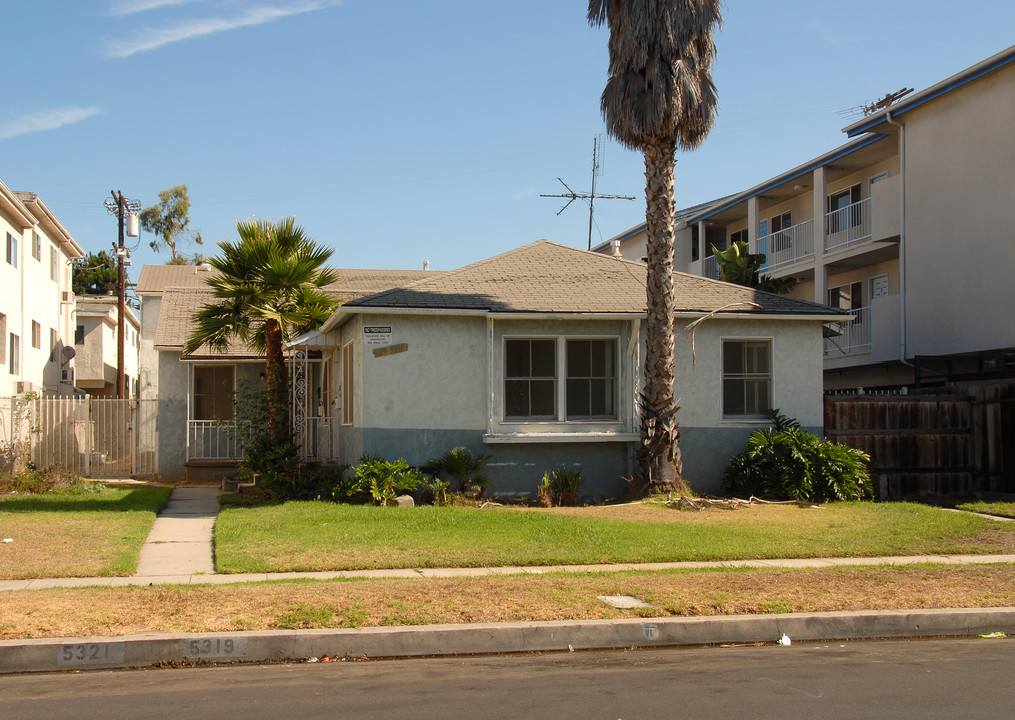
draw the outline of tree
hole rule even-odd
[[[760,274],[760,269],[765,263],[767,255],[760,253],[749,253],[745,242],[737,241],[723,252],[713,247],[712,251],[718,264],[720,275],[723,281],[778,294],[787,294],[796,286],[796,278],[791,277],[779,278]]]
[[[72,275],[72,290],[77,295],[116,295],[118,288],[118,274],[116,261],[105,251],[101,251],[97,254],[89,253],[83,265],[74,265]]]
[[[673,265],[674,239],[674,166],[676,149],[694,149],[702,143],[713,125],[717,96],[711,76],[711,64],[715,56],[714,30],[721,25],[721,0],[589,0],[588,20],[594,27],[606,23],[610,31],[608,80],[601,98],[601,108],[609,134],[630,149],[642,151],[645,157],[647,242],[647,307],[644,388],[640,401],[642,428],[638,465],[629,490],[632,494],[666,491],[687,492],[680,459],[676,401],[673,388],[675,359]]]
[[[179,185],[159,192],[160,203],[146,208],[140,214],[141,228],[157,237],[149,243],[154,252],[160,252],[164,246],[171,250],[171,264],[177,264],[177,240],[187,233],[189,222],[189,212],[190,204],[186,185]],[[204,244],[199,232],[192,237],[194,242],[199,245]]]
[[[338,279],[336,272],[322,268],[332,254],[332,250],[322,247],[289,217],[275,224],[269,220],[250,220],[237,222],[238,242],[222,241],[218,243],[222,255],[207,258],[207,262],[220,273],[208,280],[217,302],[203,305],[194,317],[195,326],[184,347],[184,354],[190,354],[206,344],[215,351],[224,351],[231,340],[240,340],[266,356],[266,380],[268,400],[268,434],[274,441],[283,441],[287,436],[287,386],[283,350],[284,342],[321,325],[338,305],[339,300],[323,293],[322,287]]]

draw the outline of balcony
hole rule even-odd
[[[759,252],[766,255],[766,263],[761,269],[765,271],[771,271],[780,267],[790,265],[813,257],[814,252],[813,229],[813,220],[808,220],[782,230],[771,233],[759,239]]]
[[[721,280],[721,275],[718,263],[714,255],[709,255],[704,257],[701,263],[701,276],[704,277],[717,280]]]
[[[826,231],[824,249],[828,251],[843,249],[871,240],[870,205],[869,197],[825,215]]]
[[[870,352],[872,344],[871,321],[872,315],[870,306],[849,311],[854,315],[854,319],[838,323],[840,335],[824,339],[824,355],[829,356],[836,356]]]

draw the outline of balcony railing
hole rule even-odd
[[[812,257],[814,253],[813,230],[813,220],[808,220],[782,230],[771,233],[759,239],[759,251],[766,256],[766,264],[761,268],[768,271]]]
[[[849,311],[854,315],[854,319],[839,323],[840,336],[825,338],[825,355],[851,354],[871,351],[871,310],[869,306]]]
[[[870,199],[868,198],[826,214],[825,220],[826,224],[825,251],[845,248],[871,239],[870,207]]]
[[[707,278],[719,280],[721,279],[721,275],[718,263],[714,255],[710,254],[703,258],[701,266],[701,275]]]

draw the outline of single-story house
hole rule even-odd
[[[645,265],[544,241],[539,241],[450,272],[338,271],[342,278],[333,290],[347,300],[321,328],[290,343],[294,385],[298,389],[294,412],[297,436],[308,457],[351,464],[367,453],[420,465],[457,445],[493,455],[485,468],[493,480],[488,492],[501,497],[532,496],[544,472],[560,465],[582,468],[584,498],[601,499],[621,493],[639,442],[638,398],[645,350]],[[823,326],[849,318],[845,312],[804,300],[775,295],[692,275],[680,274],[675,278],[678,337],[675,387],[685,476],[697,492],[718,492],[723,467],[755,428],[768,424],[768,408],[777,408],[813,432],[821,433]],[[151,331],[151,352],[156,355],[160,409],[160,473],[169,477],[234,451],[215,447],[238,377],[257,382],[264,363],[244,348],[180,357],[191,313],[211,296],[199,286],[146,284],[144,268],[137,291],[142,297],[142,339]],[[147,303],[157,296],[161,307],[151,329]]]

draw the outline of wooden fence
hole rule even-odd
[[[1015,384],[974,386],[949,394],[870,395],[830,395],[825,398],[825,435],[831,440],[862,449],[872,457],[871,472],[882,499],[961,496],[983,491],[1015,493]]]

